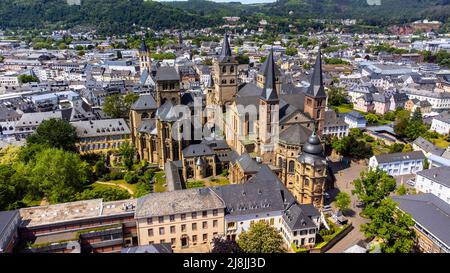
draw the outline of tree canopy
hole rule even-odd
[[[75,143],[77,142],[78,138],[76,130],[69,122],[59,119],[52,118],[52,119],[45,120],[40,124],[36,130],[36,132],[27,138],[27,143],[31,145],[34,144],[39,144],[47,146],[51,148],[57,148],[62,149],[68,151],[76,151]]]
[[[117,94],[111,95],[106,97],[104,102],[103,109],[105,113],[113,118],[126,118],[128,115],[132,105],[139,97],[139,95],[134,93],[129,93],[124,96]]]
[[[382,240],[381,247],[382,252],[387,253],[410,253],[414,246],[415,233],[413,229],[414,223],[411,216],[399,210],[396,203],[392,199],[388,198],[383,200],[377,208],[373,212],[370,223],[361,225],[361,230],[365,235],[366,237],[370,238],[374,237]]]
[[[275,228],[264,221],[260,221],[251,225],[250,229],[241,233],[238,238],[237,242],[240,249],[245,253],[281,253],[285,252],[283,245],[283,238]]]
[[[353,181],[354,189],[352,192],[352,194],[357,196],[358,198],[364,205],[363,213],[367,216],[371,216],[376,208],[378,208],[383,200],[393,192],[396,188],[396,180],[392,177],[388,175],[385,171],[378,169],[373,170],[369,170],[368,172],[362,172],[360,178]]]

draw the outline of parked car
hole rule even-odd
[[[407,181],[406,184],[413,187],[415,186],[415,181],[411,179]]]
[[[324,193],[325,200],[326,199],[330,199],[331,197],[329,193]]]
[[[323,208],[323,212],[327,212],[332,211],[332,209],[331,205],[325,205]]]

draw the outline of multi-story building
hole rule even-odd
[[[105,119],[103,120],[95,120],[71,122],[71,123],[76,129],[79,139],[76,145],[81,154],[92,153],[104,153],[108,151],[118,149],[121,145],[131,142],[131,132],[127,124],[124,119]]]
[[[442,167],[433,168],[421,171],[417,173],[415,183],[415,188],[418,192],[425,193],[431,193],[444,201],[450,205],[450,167],[447,167]]]
[[[431,126],[430,130],[435,131],[440,134],[446,135],[450,134],[450,112],[444,112],[439,115],[435,117],[433,117]]]
[[[356,111],[351,111],[353,112],[346,113],[344,116],[344,120],[348,125],[349,129],[356,128],[361,129],[365,129],[367,125],[367,121],[363,115]]]
[[[174,252],[181,251],[188,248],[192,251],[198,251],[203,252],[209,250],[211,241],[214,236],[224,235],[224,203],[213,190],[206,188],[204,189],[190,189],[161,193],[153,193],[138,199],[135,217],[139,236],[139,245],[144,245],[156,243],[170,243],[174,249]]]
[[[409,99],[416,99],[420,101],[428,101],[431,105],[433,110],[446,110],[450,109],[450,93],[446,92],[439,92],[436,90],[432,91],[424,90],[420,90],[412,88],[403,88],[401,92],[405,92]]]
[[[412,151],[414,152],[402,153],[396,153],[376,155],[371,157],[369,161],[369,169],[376,169],[378,168],[386,172],[390,175],[395,176],[403,175],[414,174],[422,170],[424,164],[425,156],[422,151]]]
[[[6,211],[0,212],[0,253],[11,253],[14,247],[18,241],[18,233],[17,231],[20,224],[20,215],[18,209],[13,211]]]
[[[338,114],[333,110],[327,110],[325,113],[325,122],[323,130],[323,136],[327,136],[341,138],[347,136],[349,132],[349,125],[344,121],[344,117],[339,114]]]
[[[415,231],[417,236],[415,240],[417,251],[423,253],[450,253],[450,232],[448,227],[450,226],[450,204],[446,203],[442,200],[430,193],[425,194],[407,195],[393,197],[393,200],[399,204],[398,207],[401,211],[410,214],[415,223],[413,228]]]

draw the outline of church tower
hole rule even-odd
[[[325,118],[325,111],[327,95],[326,95],[324,86],[323,82],[322,65],[321,56],[321,52],[320,48],[317,56],[309,88],[308,88],[305,96],[304,105],[304,112],[309,114],[312,119],[315,120],[318,125],[318,129],[317,132],[320,137],[323,133]]]
[[[278,138],[279,132],[279,100],[277,90],[275,68],[275,64],[273,56],[272,48],[268,58],[265,74],[265,82],[259,100],[259,147],[258,152],[264,162],[270,163],[273,158],[273,155]]]
[[[273,53],[273,49],[271,49],[269,55],[262,65],[261,66],[256,76],[256,83],[258,87],[263,88],[264,88],[265,80],[265,75],[269,61],[274,60]],[[279,95],[282,89],[282,83],[283,77],[281,72],[278,66],[275,63],[275,79],[277,90],[278,95]]]
[[[139,50],[139,56],[140,72],[141,74],[146,70],[150,71],[151,66],[150,51],[147,46],[144,39],[142,39],[141,44],[141,46]]]
[[[316,133],[316,128],[303,147],[302,151],[297,160],[295,168],[295,179],[294,183],[295,185],[292,189],[292,193],[300,204],[312,204],[318,208],[322,208],[324,204],[324,196],[327,174],[327,163],[322,143]]]
[[[214,76],[214,81],[216,86],[215,91],[215,104],[219,105],[222,107],[226,104],[232,102],[234,96],[237,92],[238,80],[238,73],[237,69],[238,65],[238,62],[232,54],[227,34],[225,33],[221,52],[217,59],[216,58],[213,66]]]

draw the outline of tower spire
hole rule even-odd
[[[225,58],[232,57],[232,53],[229,42],[228,37],[228,35],[225,31],[224,38],[221,53],[220,55],[221,59]]]
[[[278,96],[276,90],[276,81],[275,68],[275,64],[273,54],[273,48],[271,48],[268,56],[266,70],[264,71],[265,81],[263,89],[261,94],[261,98],[267,101],[271,101],[278,100]]]
[[[321,46],[319,46],[318,54],[316,60],[314,67],[314,70],[311,78],[310,85],[307,91],[307,94],[313,97],[326,97],[326,94],[324,88],[323,80],[322,65],[321,50]]]

